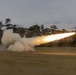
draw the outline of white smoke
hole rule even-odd
[[[11,29],[7,30],[5,30],[2,37],[2,43],[6,46],[8,46],[8,50],[11,51],[34,51],[34,48],[33,47],[37,45],[40,45],[41,43],[40,44],[41,40],[40,41],[41,38],[40,37],[28,38],[21,38],[21,36],[17,33],[13,33],[13,30]]]
[[[13,30],[12,29],[6,30],[5,30],[3,35],[2,38],[2,43],[9,48],[6,48],[10,51],[34,51],[34,46],[35,46],[46,43],[51,42],[55,40],[58,40],[63,38],[66,37],[76,34],[74,33],[66,33],[53,35],[47,36],[36,37],[28,38],[21,38],[21,36],[17,33],[13,33]],[[49,39],[50,37],[50,41]]]
[[[15,42],[21,39],[21,36],[19,34],[15,33],[14,34],[12,29],[8,29],[10,30],[5,30],[2,37],[2,43],[7,46],[14,43]]]

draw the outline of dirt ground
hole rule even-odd
[[[1,51],[0,54],[0,75],[76,75],[76,54],[75,52],[76,48],[41,48],[36,48],[36,51],[34,52],[17,52]],[[62,49],[63,49],[65,50],[63,51]]]

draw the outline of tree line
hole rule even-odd
[[[13,29],[14,34],[15,33],[18,33],[22,36],[20,37],[24,37],[24,36],[28,38],[31,37],[41,36],[46,35],[57,34],[62,33],[69,32],[69,31],[65,29],[60,29],[62,30],[58,29],[59,28],[55,25],[51,25],[50,27],[45,27],[44,24],[39,25],[37,24],[30,26],[29,28],[21,27],[15,24],[12,24],[12,22],[10,18],[6,18],[4,24],[2,20],[0,22],[0,42],[1,44],[1,39],[3,34],[4,28],[3,30],[4,26],[6,29]],[[63,39],[49,43],[42,45],[39,46],[50,46],[48,47],[56,46],[60,46],[58,47],[65,46],[76,46],[76,35],[73,35],[73,36]]]

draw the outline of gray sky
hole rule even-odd
[[[44,27],[49,27],[54,24],[57,25],[58,28],[63,29],[61,28],[69,29],[73,29],[74,27],[75,25],[76,27],[76,0],[0,0],[0,20],[5,20],[5,18],[10,18],[12,21],[12,23],[24,25],[26,27],[28,27],[34,24],[39,24],[39,25],[43,24],[46,26]]]

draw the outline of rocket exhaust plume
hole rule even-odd
[[[48,42],[52,42],[53,41],[58,40],[71,36],[75,34],[75,32],[70,32],[72,33],[66,33],[58,34],[47,36],[44,38],[44,41],[48,43]]]
[[[75,32],[66,33],[58,34],[51,35],[45,36],[36,37],[28,38],[21,38],[21,36],[17,33],[13,33],[13,30],[11,29],[7,30],[5,30],[3,35],[2,38],[2,43],[6,46],[7,46],[9,51],[34,51],[34,46],[36,46],[42,44],[48,43],[53,41],[62,39],[63,38],[71,36],[75,34]]]

